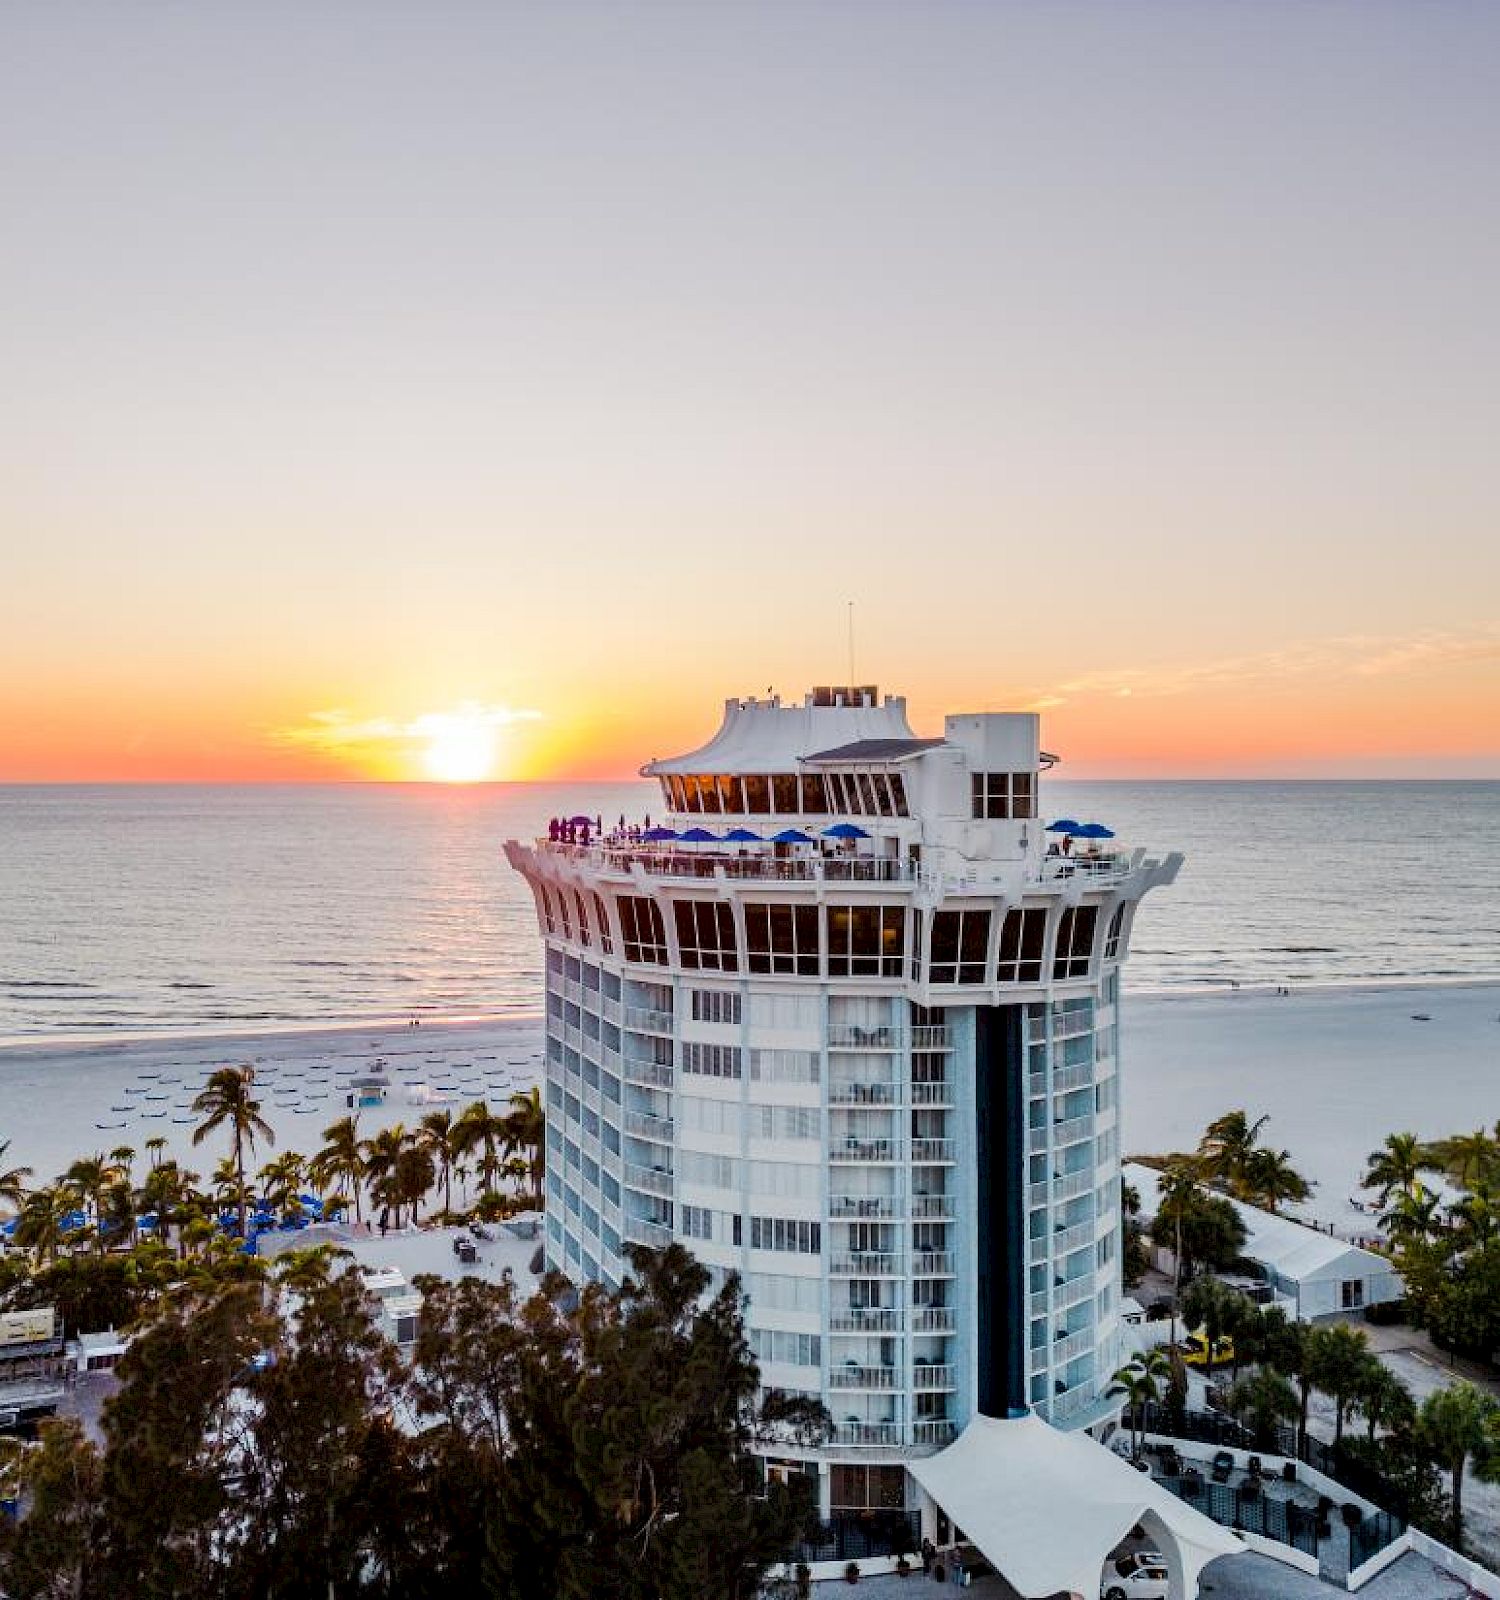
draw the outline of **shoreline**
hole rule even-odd
[[[0,1036],[0,1062],[28,1053],[61,1050],[88,1055],[153,1043],[167,1048],[255,1041],[268,1038],[308,1038],[407,1028],[412,1014],[373,1013],[366,1017],[319,1020],[268,1021],[254,1026],[219,1029],[214,1025],[136,1029],[45,1032]],[[1271,980],[1235,984],[1228,980],[1142,987],[1122,986],[1122,1000],[1128,1007],[1138,1003],[1199,1002],[1218,999],[1335,998],[1403,992],[1500,989],[1499,972],[1491,976],[1387,977],[1292,980],[1282,986]],[[420,1016],[420,1028],[411,1029],[413,1035],[428,1030],[541,1023],[543,1012],[536,1009]],[[1277,994],[1280,986],[1291,991],[1285,997]]]

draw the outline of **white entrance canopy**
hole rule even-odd
[[[1142,1519],[1164,1526],[1178,1548],[1182,1594],[1195,1596],[1201,1567],[1219,1556],[1244,1551],[1245,1545],[1232,1533],[1187,1504],[1084,1433],[1065,1433],[1030,1414],[1012,1421],[976,1416],[950,1446],[935,1455],[908,1462],[908,1468],[947,1515],[1022,1597],[1037,1600],[1063,1593],[1095,1599],[1105,1559]]]

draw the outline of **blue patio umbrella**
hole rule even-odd
[[[761,836],[750,830],[742,827],[737,827],[728,831],[724,836],[726,842],[764,842]]]
[[[592,828],[595,824],[596,819],[593,817],[585,816],[580,814],[567,819],[569,824],[576,827],[588,827]]]
[[[678,836],[681,841],[698,843],[705,842],[717,842],[717,836],[704,828],[695,826],[683,832]]]
[[[788,828],[773,835],[771,842],[787,844],[808,843],[814,842],[811,836],[795,828]]]
[[[1097,822],[1089,822],[1074,830],[1075,836],[1084,839],[1109,839],[1115,837],[1114,831]]]
[[[674,830],[662,827],[653,827],[646,830],[642,836],[647,842],[663,842],[677,839],[678,835]]]
[[[1064,818],[1055,821],[1047,825],[1045,831],[1054,833],[1075,834],[1080,830],[1080,824],[1074,820]]]
[[[870,837],[869,833],[856,825],[848,822],[840,822],[823,830],[823,837],[843,840],[866,839]]]

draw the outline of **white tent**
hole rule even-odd
[[[1219,1556],[1244,1551],[1241,1540],[1082,1432],[1060,1432],[1033,1414],[1010,1421],[976,1416],[952,1444],[937,1454],[909,1462],[909,1469],[925,1490],[1001,1574],[1027,1600],[1058,1595],[1097,1596],[1105,1559],[1139,1522],[1160,1536],[1178,1595],[1195,1596],[1201,1567]]]

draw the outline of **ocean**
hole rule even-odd
[[[540,1001],[539,950],[530,895],[502,858],[502,841],[543,831],[550,815],[639,816],[660,806],[655,786],[638,782],[594,785],[368,786],[0,786],[0,1041],[325,1025],[379,1018],[499,1016],[535,1013]],[[1188,861],[1175,887],[1149,896],[1137,921],[1127,983],[1135,992],[1216,988],[1228,983],[1313,985],[1500,978],[1500,782],[1099,783],[1046,781],[1044,813],[1106,822],[1124,844],[1183,850]]]

